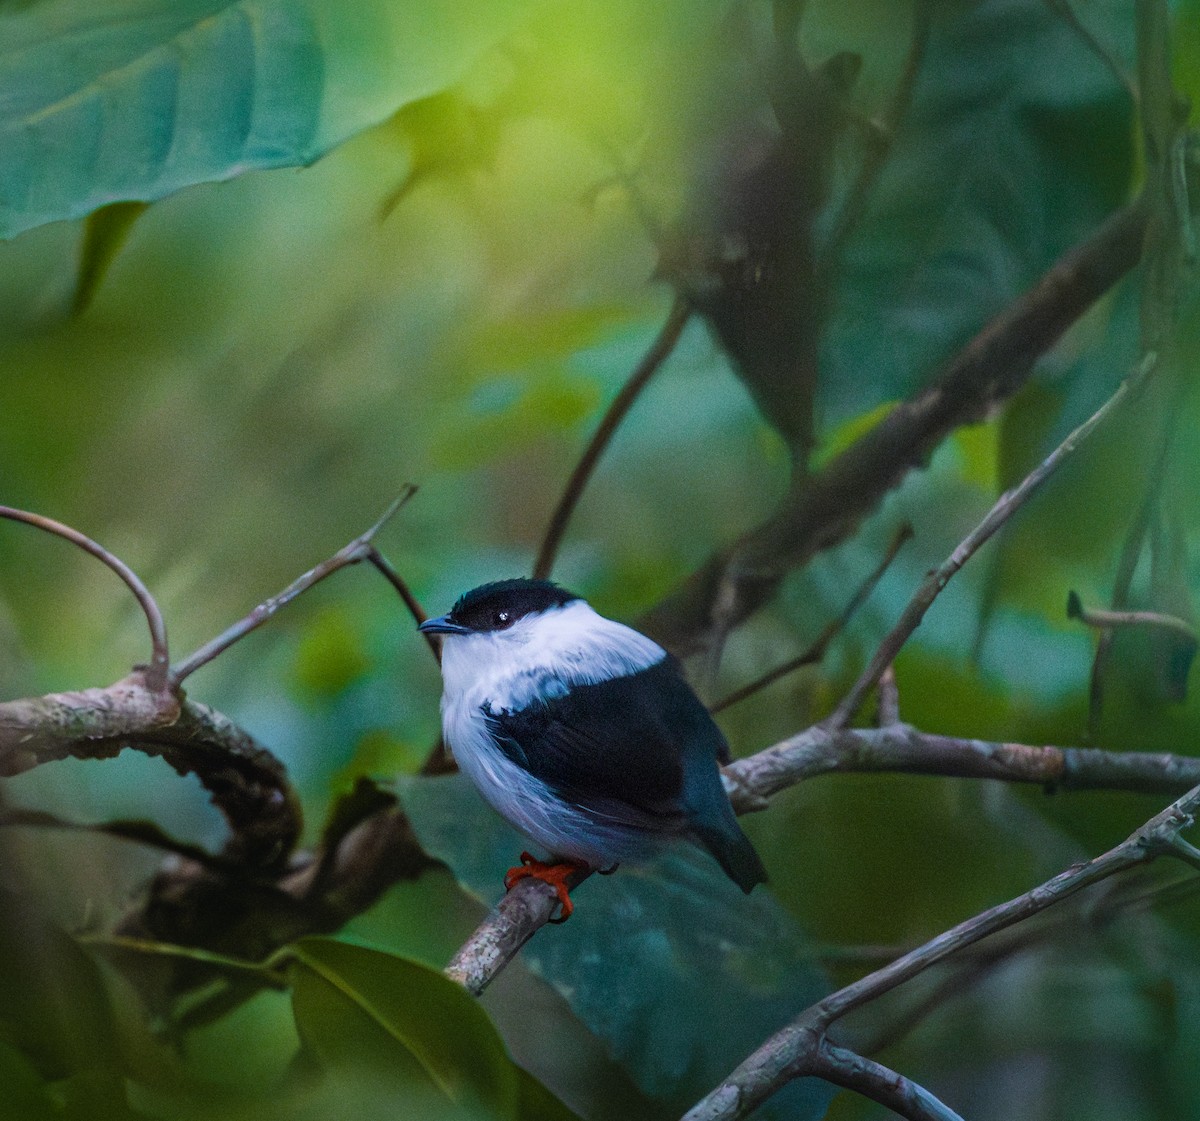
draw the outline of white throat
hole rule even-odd
[[[599,615],[583,600],[574,600],[564,605],[526,616],[505,630],[464,635],[445,635],[442,657],[443,707],[466,705],[471,709],[487,704],[494,710],[518,711],[535,698],[562,696],[571,685],[597,683],[638,672],[662,661],[667,655],[662,647],[629,627]]]

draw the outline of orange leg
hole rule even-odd
[[[574,906],[569,897],[569,878],[585,869],[583,865],[567,861],[552,863],[548,863],[535,859],[529,852],[522,852],[520,856],[522,865],[508,869],[504,879],[506,891],[512,889],[516,883],[525,878],[536,878],[554,887],[560,904],[560,913],[558,917],[548,920],[554,924],[565,922],[573,912]]]

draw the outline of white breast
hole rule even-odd
[[[518,712],[536,698],[563,696],[572,685],[595,683],[634,673],[662,661],[667,655],[659,645],[630,628],[596,614],[583,600],[522,619],[506,630],[468,635],[447,635],[443,645],[442,669],[444,682],[442,708],[444,736],[460,766],[495,811],[552,855],[568,857],[598,868],[630,857],[646,840],[558,798],[548,786],[511,761],[497,747],[488,730],[483,709]]]
[[[504,630],[466,635],[446,635],[443,645],[442,669],[444,684],[443,701],[463,699],[478,706],[488,704],[496,711],[518,711],[536,697],[547,698],[563,695],[571,684],[593,684],[640,671],[663,660],[667,654],[658,644],[633,629],[597,614],[581,599],[525,618]]]

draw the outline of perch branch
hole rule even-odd
[[[1176,794],[1200,783],[1200,757],[993,742],[932,734],[898,722],[877,728],[833,729],[816,725],[756,754],[734,762],[722,770],[734,809],[740,814],[764,809],[774,795],[807,779],[830,773],[901,773],[1029,783],[1060,791],[1113,790],[1141,793]],[[478,996],[555,911],[554,891],[534,880],[521,881],[506,894],[457,953],[446,971]]]
[[[763,1044],[716,1089],[686,1114],[685,1121],[736,1121],[752,1111],[794,1077],[809,1073],[808,1057],[828,1042],[827,1032],[831,1025],[852,1011],[890,991],[947,958],[1114,875],[1166,855],[1181,856],[1177,848],[1180,832],[1191,825],[1200,801],[1200,787],[1195,787],[1130,835],[1125,841],[1093,860],[1073,866],[1028,892],[968,919],[884,967],[824,998]]]
[[[151,639],[151,656],[148,680],[153,688],[160,690],[166,686],[169,661],[168,644],[165,622],[156,601],[137,575],[123,562],[94,541],[78,531],[50,518],[5,506],[0,506],[0,517],[29,524],[71,542],[98,559],[121,579],[133,594],[146,617]]]

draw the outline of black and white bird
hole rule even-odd
[[[730,761],[729,748],[719,728],[684,679],[676,661],[647,636],[596,613],[583,599],[546,580],[512,579],[481,586],[463,595],[448,614],[423,622],[420,631],[442,635],[442,732],[460,767],[499,814],[554,859],[546,864],[522,852],[522,867],[509,870],[506,888],[527,874],[552,883],[558,891],[563,921],[572,911],[566,885],[574,873],[648,859],[671,837],[687,838],[707,850],[745,893],[767,878],[762,863],[737,822],[720,777],[719,764]]]

